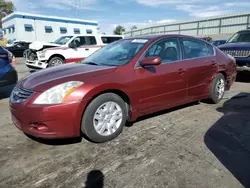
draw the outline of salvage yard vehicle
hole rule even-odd
[[[12,62],[13,54],[7,50],[0,46],[0,95],[4,94],[4,93],[8,92],[9,88],[12,90],[16,84],[18,79],[17,72],[10,62]]]
[[[18,41],[16,42],[11,46],[5,48],[12,53],[15,57],[23,57],[23,55],[24,51],[25,51],[29,48],[30,42]]]
[[[29,49],[26,53],[26,66],[30,68],[37,69],[42,69],[56,66],[61,65],[67,63],[77,62],[82,60],[102,47],[108,44],[123,38],[123,36],[119,35],[75,35],[73,36],[65,36],[61,37],[52,43],[46,43],[38,41],[30,44]]]
[[[231,55],[232,56],[236,59],[237,69],[238,73],[239,72],[245,71],[250,72],[250,28],[247,28],[249,29],[239,31],[232,36],[225,44],[218,46],[218,48],[227,54]]]
[[[105,142],[113,139],[121,133],[126,122],[134,122],[138,117],[187,103],[204,99],[208,99],[213,103],[217,103],[222,100],[225,90],[229,90],[236,78],[236,67],[235,60],[218,49],[208,42],[188,36],[178,35],[149,35],[122,39],[107,45],[77,64],[68,64],[36,72],[21,80],[12,92],[10,99],[10,108],[13,121],[17,128],[29,135],[48,139],[55,138],[77,137],[83,134],[94,142]]]
[[[226,43],[227,41],[227,39],[217,39],[213,40],[212,44],[216,46],[218,46]]]

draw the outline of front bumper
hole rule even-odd
[[[250,71],[250,58],[235,58],[236,60],[237,67],[237,71],[241,71],[239,72],[244,71]]]
[[[47,68],[48,64],[47,65],[46,61],[34,60],[34,61],[26,59],[26,66],[29,68],[39,69],[43,69]]]
[[[79,107],[81,102],[74,102],[66,104],[50,105],[35,105],[30,102],[13,103],[10,96],[10,108],[12,120],[16,127],[25,133],[32,136],[41,138],[50,139],[65,138],[76,137],[80,136],[80,126],[81,118],[78,112]],[[32,94],[36,96],[31,96],[31,98],[34,98],[38,95]],[[33,101],[32,99],[28,99],[28,101]]]

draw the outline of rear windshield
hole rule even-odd
[[[122,37],[112,37],[104,36],[106,37],[101,37],[103,43],[105,44],[109,44],[118,40],[122,39]]]

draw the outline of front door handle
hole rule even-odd
[[[90,49],[86,48],[85,47],[85,51],[88,51]]]

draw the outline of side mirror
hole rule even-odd
[[[156,66],[161,64],[162,59],[159,57],[153,56],[155,57],[147,57],[143,59],[139,62],[141,67],[150,66]]]
[[[69,48],[77,48],[77,44],[76,46],[75,40],[71,41],[69,44]]]

